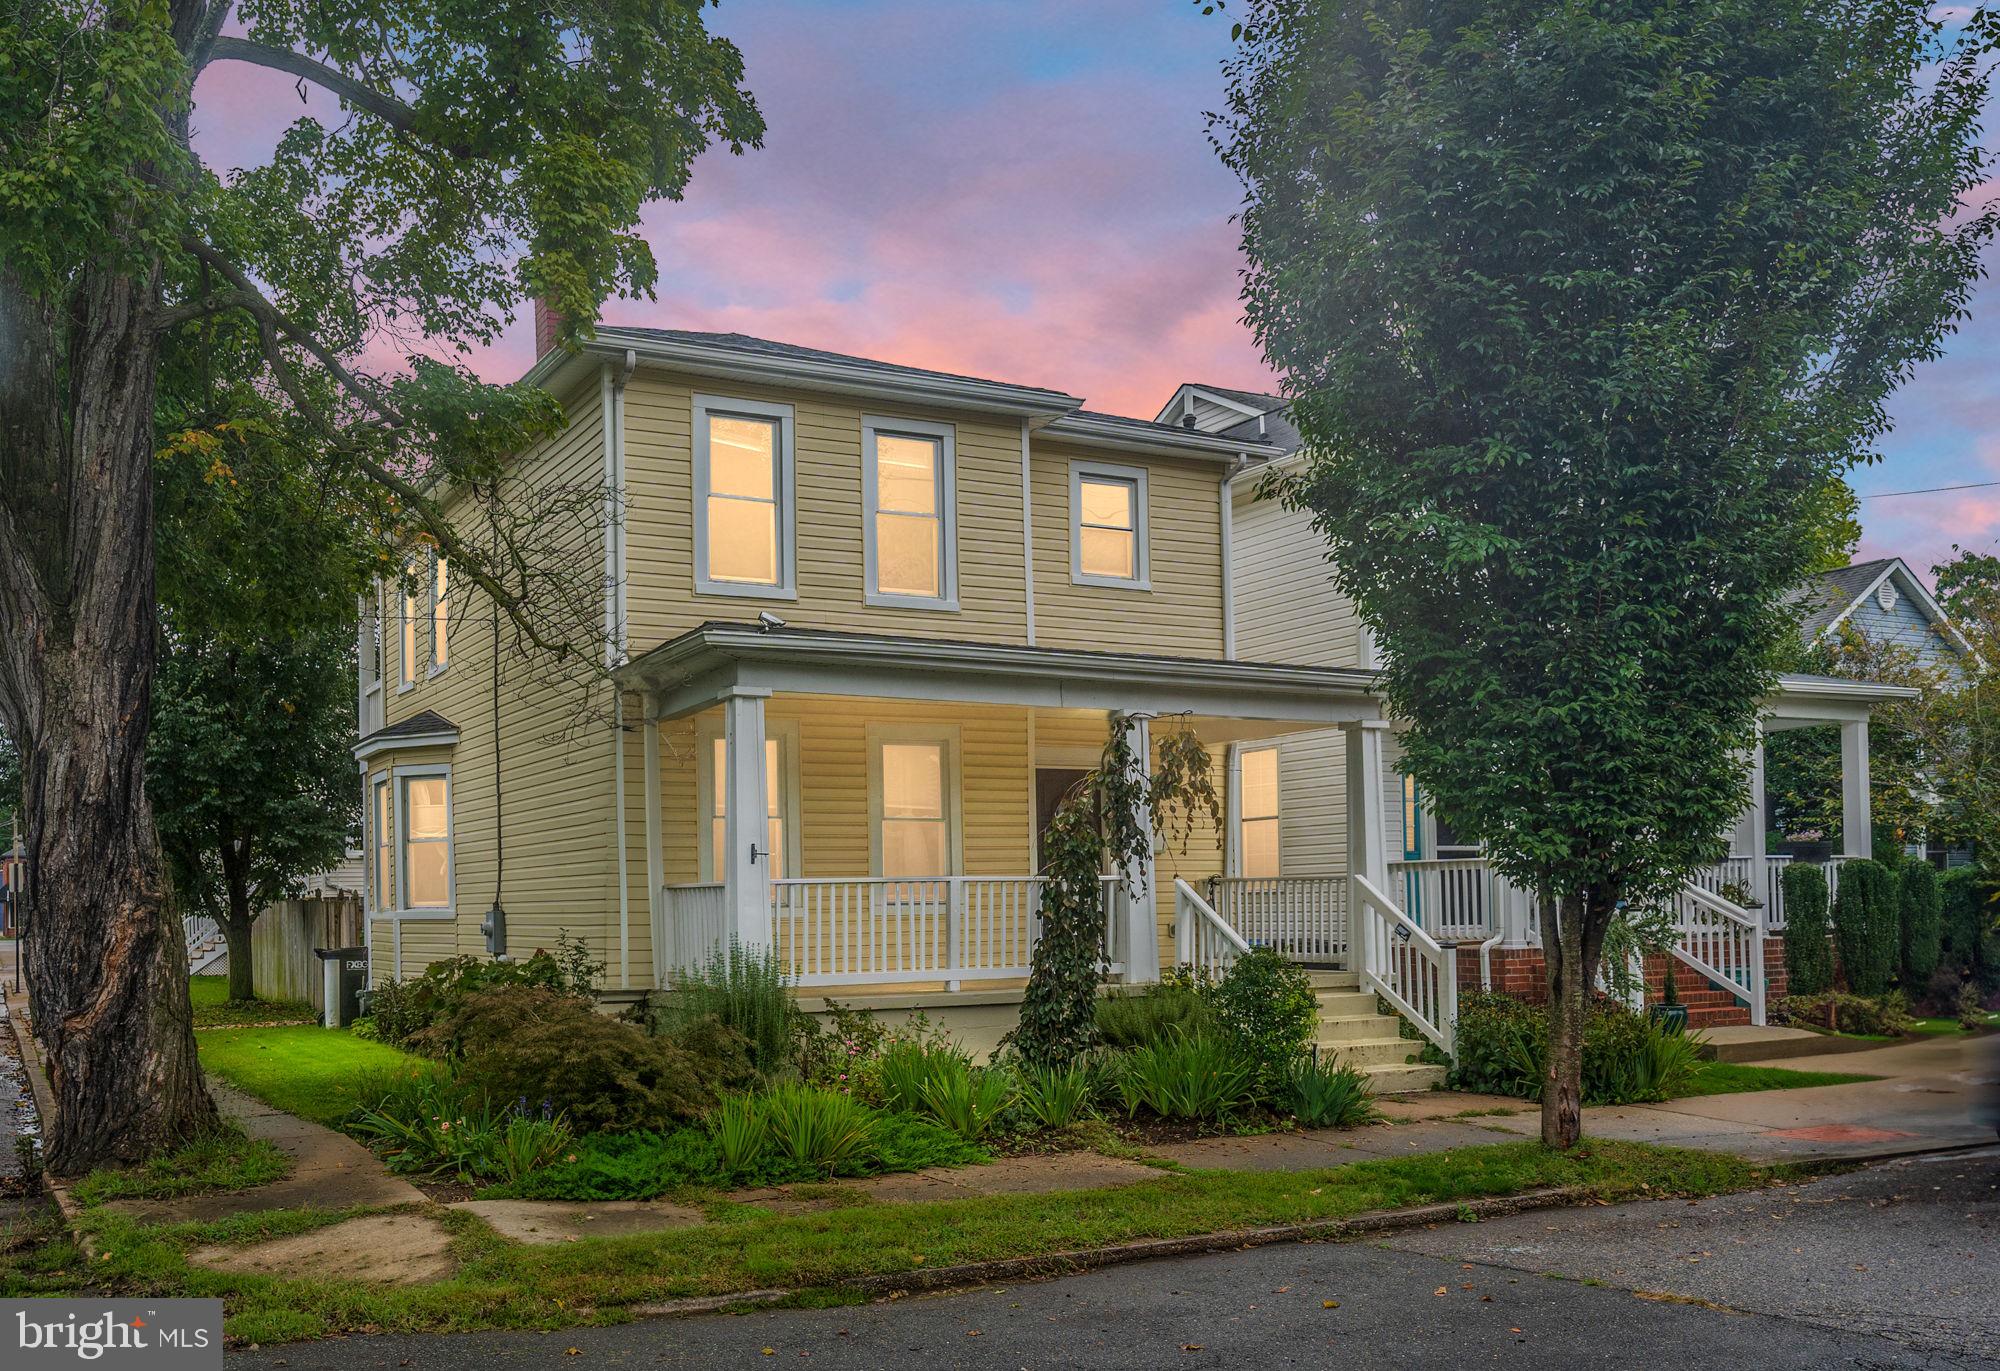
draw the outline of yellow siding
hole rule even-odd
[[[1222,652],[1220,484],[1224,472],[1218,464],[1139,458],[1075,446],[1036,442],[1032,452],[1037,643],[1046,646],[1219,658]],[[1147,470],[1150,591],[1072,583],[1070,474],[1072,461],[1142,466]]]
[[[1255,497],[1256,482],[1245,478],[1234,491],[1232,542],[1237,656],[1246,660],[1335,667],[1364,667],[1360,621],[1352,602],[1334,586],[1325,541],[1306,512]]]
[[[503,902],[508,914],[509,951],[519,956],[553,944],[560,929],[586,942],[608,965],[607,984],[619,984],[612,769],[614,740],[608,693],[601,685],[589,696],[576,684],[551,680],[545,668],[521,659],[504,616],[500,628],[500,803],[505,832]],[[455,918],[449,921],[407,921],[402,930],[403,974],[416,975],[432,959],[485,951],[479,925],[496,894],[493,692],[494,635],[490,602],[461,580],[452,586],[451,665],[433,678],[422,670],[430,651],[430,622],[420,622],[415,688],[398,693],[401,634],[390,620],[386,721],[395,722],[429,709],[457,725],[460,740],[450,752]],[[567,429],[518,461],[513,475],[525,488],[601,484],[603,456],[598,390],[594,383],[572,397]],[[649,969],[642,808],[629,810],[627,848],[636,864],[641,897],[629,920],[635,966]],[[374,920],[374,975],[393,975],[394,930],[388,920]],[[635,733],[627,736],[628,780],[643,780]]]
[[[627,572],[630,637],[634,654],[708,620],[747,621],[764,609],[777,609],[793,626],[1021,643],[1026,635],[1019,422],[695,378],[681,378],[650,370],[637,373],[626,391]],[[795,409],[797,600],[696,594],[693,558],[692,396],[697,393],[789,404]],[[862,422],[864,415],[926,420],[954,425],[959,597],[958,612],[867,605],[864,598]]]

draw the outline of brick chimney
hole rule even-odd
[[[551,308],[543,298],[537,297],[534,302],[535,352],[537,361],[558,347],[563,321],[562,316]]]

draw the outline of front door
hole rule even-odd
[[[1036,835],[1035,869],[1039,872],[1043,864],[1042,853],[1043,841],[1048,829],[1063,801],[1090,772],[1084,768],[1038,767],[1035,773]]]

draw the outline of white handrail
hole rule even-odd
[[[1214,877],[1206,879],[1204,900],[1246,943],[1270,947],[1294,960],[1340,964],[1349,954],[1346,881],[1340,876]]]
[[[1175,880],[1176,960],[1209,975],[1221,975],[1237,958],[1251,951],[1250,945],[1185,879],[1177,876]]]
[[[1456,946],[1440,943],[1409,917],[1378,887],[1359,872],[1350,874],[1351,907],[1360,935],[1359,967],[1364,988],[1374,989],[1449,1056],[1455,1056],[1455,1024],[1457,1016],[1457,983]]]
[[[1709,981],[1748,1002],[1752,1024],[1761,1026],[1767,1021],[1764,959],[1765,935],[1761,920],[1747,910],[1689,880],[1674,899],[1676,934],[1669,953]]]

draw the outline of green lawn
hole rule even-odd
[[[227,977],[216,975],[190,976],[190,995],[196,1027],[281,1023],[313,1024],[317,1022],[317,1013],[309,1003],[300,1001],[260,999],[244,1004],[229,1002]]]
[[[93,1206],[119,1199],[166,1199],[198,1194],[248,1189],[280,1180],[291,1171],[291,1159],[267,1140],[251,1140],[233,1127],[132,1168],[94,1170],[72,1187],[72,1196],[82,1205]]]
[[[1957,1017],[1922,1017],[1914,1020],[1910,1031],[1922,1035],[1947,1036],[1964,1034],[1968,1031]],[[1986,1012],[1980,1019],[1984,1027],[2000,1027],[2000,1012]]]
[[[349,1031],[306,1026],[251,1029],[220,1029],[199,1033],[197,1040],[203,1067],[237,1087],[283,1111],[336,1127],[358,1103],[356,1086],[370,1075],[415,1064],[421,1060],[389,1046],[356,1038]]]
[[[1730,1062],[1705,1062],[1691,1085],[1678,1098],[1687,1098],[1732,1093],[1838,1085],[1877,1080],[1881,1077],[1865,1074],[1800,1070],[1787,1068],[1756,1066]]]
[[[867,1203],[784,1217],[745,1204],[717,1207],[708,1225],[645,1235],[534,1247],[509,1244],[468,1213],[432,1210],[453,1235],[459,1270],[450,1281],[410,1287],[223,1273],[187,1264],[187,1252],[210,1243],[241,1243],[336,1222],[347,1215],[325,1211],[289,1211],[147,1230],[102,1210],[85,1217],[103,1256],[92,1263],[66,1243],[54,1242],[31,1254],[0,1257],[0,1296],[65,1294],[86,1286],[102,1295],[222,1297],[232,1339],[265,1343],[357,1331],[456,1331],[487,1327],[549,1328],[625,1319],[625,1306],[670,1298],[776,1287],[823,1290],[847,1279],[1242,1227],[1339,1218],[1378,1209],[1463,1201],[1554,1185],[1578,1185],[1602,1200],[1704,1195],[1754,1187],[1794,1172],[1758,1167],[1726,1155],[1597,1140],[1565,1155],[1519,1141],[1293,1174],[1170,1170],[1134,1186],[1069,1193],[993,1196],[925,1204]]]

